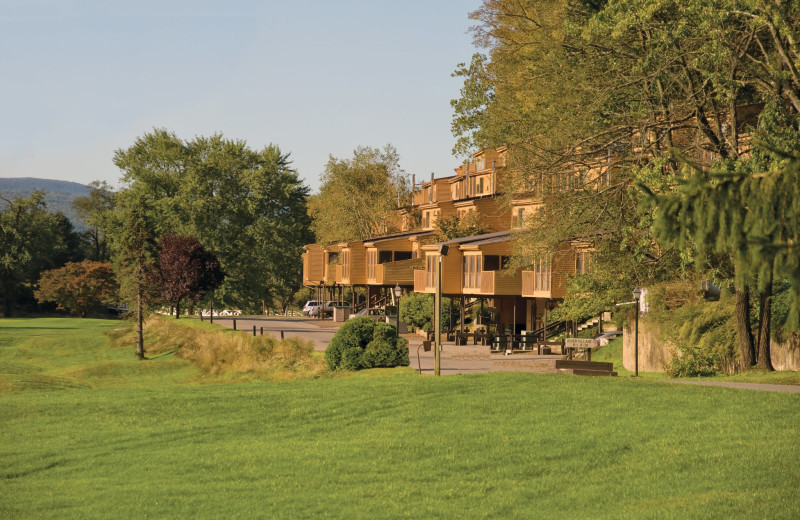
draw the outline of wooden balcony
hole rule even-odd
[[[346,282],[343,277],[344,267],[345,266],[340,265],[336,265],[335,274],[335,282],[338,284],[349,284],[349,278]]]
[[[413,270],[414,280],[414,292],[427,293],[435,293],[435,287],[427,285],[428,275],[427,271],[423,269]]]
[[[522,296],[534,298],[563,298],[565,294],[567,277],[565,274],[557,273],[552,273],[546,289],[541,287],[537,286],[536,279],[536,275],[535,271],[522,271]],[[539,285],[543,285],[540,281]]]
[[[423,266],[424,258],[403,260],[375,265],[375,273],[374,278],[368,278],[367,283],[371,285],[410,285],[415,283],[415,268]]]
[[[497,271],[482,271],[480,275],[480,287],[469,288],[464,286],[463,291],[464,294],[486,295],[500,295],[509,296],[521,294],[522,287],[522,276],[519,274],[514,274],[508,270],[499,270]]]

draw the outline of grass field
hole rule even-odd
[[[502,373],[438,378],[418,376],[410,369],[376,371],[359,377],[329,377],[287,382],[231,382],[223,376],[204,375],[190,363],[167,352],[149,361],[136,362],[131,347],[113,347],[107,335],[123,325],[109,320],[0,320],[0,518],[485,518],[800,518],[800,395],[674,385],[655,380]]]

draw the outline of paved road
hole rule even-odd
[[[440,371],[442,375],[481,373],[503,371],[545,373],[554,371],[554,363],[558,356],[537,356],[533,354],[514,354],[513,356],[491,355],[487,346],[457,346],[451,342],[443,345]],[[324,351],[341,323],[311,318],[252,317],[236,317],[237,329],[252,332],[254,324],[259,335],[263,326],[264,334],[269,334],[278,339],[282,330],[285,337],[297,336],[305,340],[313,340],[315,350]],[[680,384],[718,386],[754,390],[800,393],[800,386],[694,380],[674,380],[659,380]],[[420,370],[422,374],[433,375],[434,361],[433,351],[426,352],[420,347],[424,338],[414,334],[403,334],[409,342],[410,367]],[[213,322],[229,328],[233,328],[233,317],[215,317]]]
[[[294,336],[313,341],[315,350],[324,351],[341,323],[334,323],[330,320],[321,320],[313,318],[253,317],[236,317],[237,330],[252,332],[254,325],[259,335],[263,326],[264,332],[279,340],[282,330],[286,338]],[[233,317],[214,317],[214,323],[230,328],[233,328]]]

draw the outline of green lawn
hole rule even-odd
[[[203,384],[192,366],[168,356],[137,363],[131,349],[109,349],[101,334],[119,327],[120,322],[79,320],[0,320],[0,518],[393,518],[798,518],[800,514],[800,395],[675,385],[649,380],[501,373],[472,376],[422,377],[409,370],[375,371],[380,377],[327,377],[306,381]]]

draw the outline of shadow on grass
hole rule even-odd
[[[177,353],[179,349],[175,349],[169,350],[155,356],[147,357],[147,356],[143,359],[145,360],[155,360],[167,357],[173,356]]]

